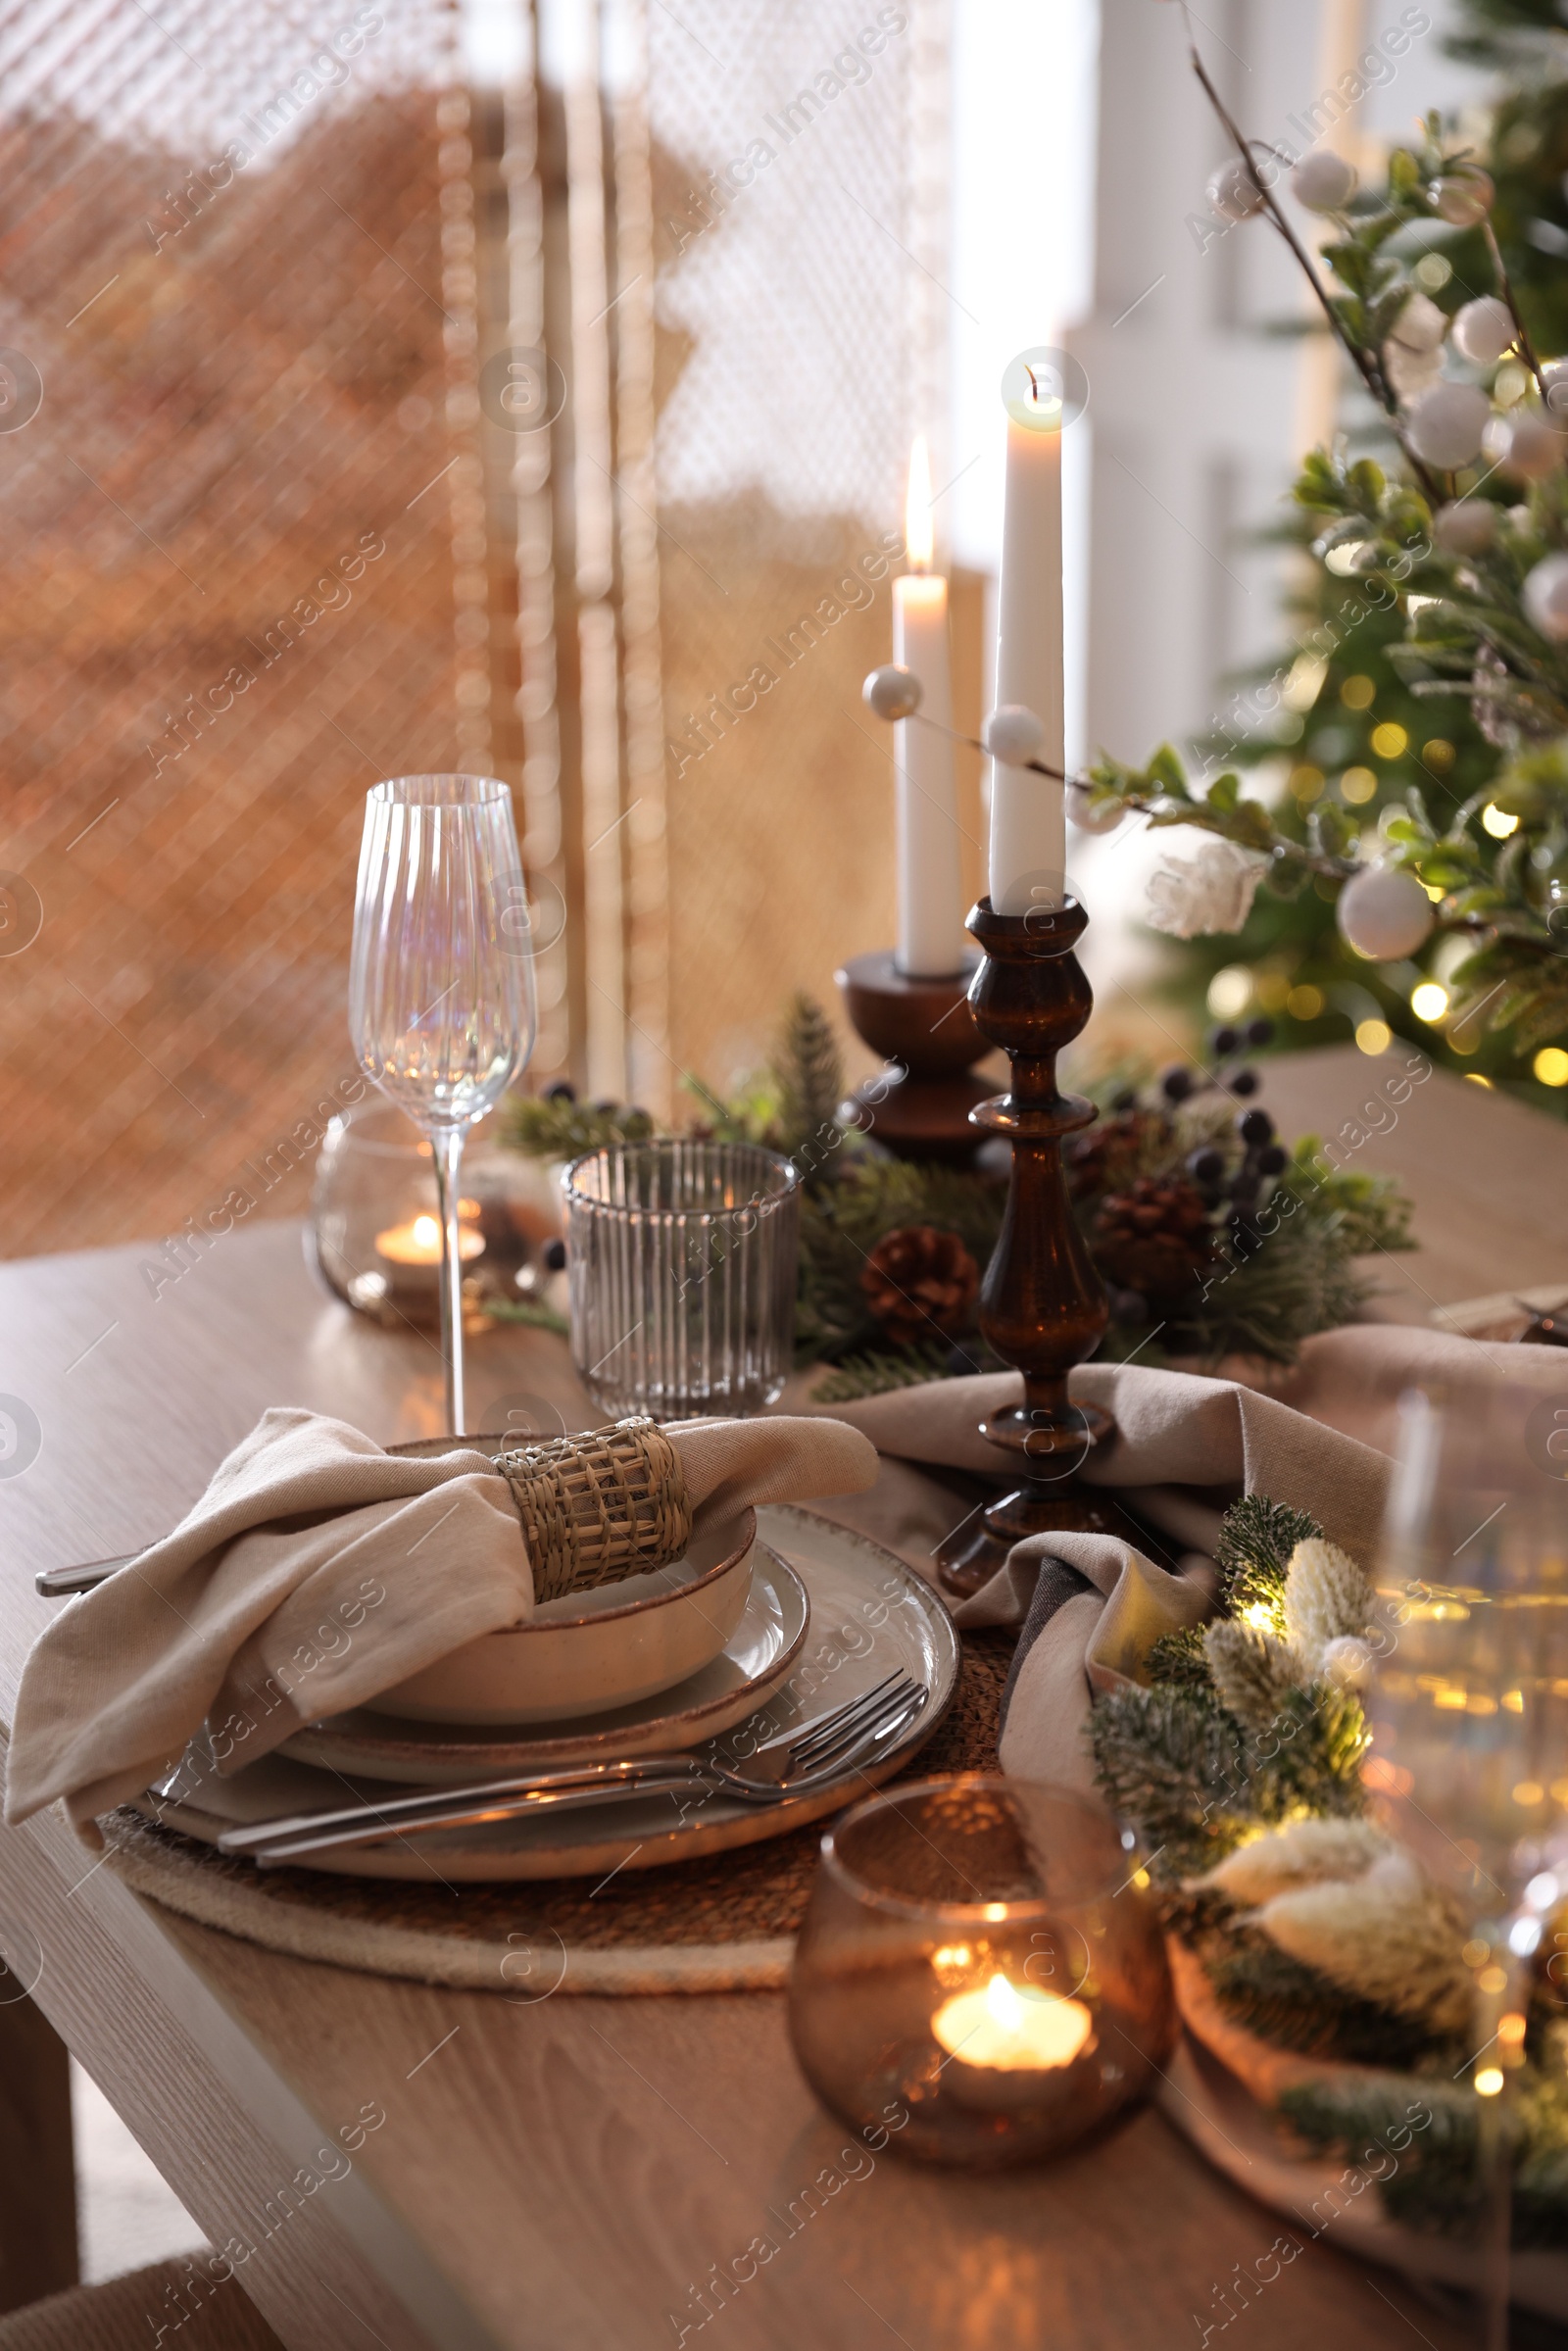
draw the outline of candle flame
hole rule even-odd
[[[912,445],[907,483],[905,535],[907,560],[912,570],[925,573],[930,570],[934,555],[933,499],[929,453],[924,435],[916,435]]]
[[[422,1248],[433,1248],[440,1240],[440,1227],[437,1218],[422,1213],[413,1220],[413,1240]]]
[[[1017,2032],[1024,2015],[1023,2004],[1016,1990],[1004,1974],[996,1973],[991,1978],[986,1990],[986,2006],[998,2025],[1008,2031]]]

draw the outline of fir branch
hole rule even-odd
[[[547,1160],[568,1160],[608,1144],[647,1142],[657,1133],[654,1119],[644,1110],[612,1103],[585,1104],[566,1095],[553,1094],[545,1097],[510,1096],[502,1105],[502,1142],[526,1155]]]
[[[540,1301],[513,1300],[485,1298],[483,1302],[483,1311],[488,1318],[544,1330],[563,1337],[569,1336],[569,1322],[555,1309]]]
[[[1310,2148],[1354,2163],[1368,2147],[1381,2145],[1398,2151],[1398,2166],[1379,2183],[1389,2217],[1426,2233],[1465,2240],[1477,2233],[1483,2210],[1477,2141],[1478,2101],[1472,2092],[1427,2071],[1412,2077],[1378,2070],[1351,2082],[1339,2076],[1301,2082],[1281,2093],[1280,2109]],[[1512,2235],[1516,2248],[1560,2249],[1568,2245],[1568,2087],[1559,2057],[1526,2063],[1515,2084],[1515,2148]],[[1385,2064],[1397,2063],[1393,2040],[1374,2054]]]
[[[813,1403],[843,1403],[930,1382],[947,1376],[946,1350],[922,1349],[900,1353],[870,1352],[848,1357],[810,1391]]]
[[[682,1084],[704,1113],[703,1126],[714,1139],[723,1142],[742,1142],[758,1140],[752,1121],[747,1114],[747,1105],[729,1103],[695,1073],[688,1072],[683,1075]]]
[[[1246,1837],[1250,1810],[1244,1736],[1240,1725],[1211,1698],[1193,1690],[1162,1686],[1150,1690],[1115,1690],[1099,1699],[1088,1728],[1099,1781],[1111,1808],[1132,1820],[1158,1855],[1156,1870],[1163,1879],[1196,1876],[1220,1862]]]
[[[1268,1610],[1270,1628],[1283,1631],[1285,1583],[1291,1555],[1298,1543],[1323,1536],[1323,1530],[1306,1512],[1274,1502],[1263,1494],[1245,1495],[1226,1510],[1214,1548],[1219,1575],[1215,1605],[1223,1616],[1240,1617],[1250,1607],[1260,1606]]]
[[[1267,1732],[1249,1734],[1245,1756],[1246,1787],[1255,1818],[1272,1827],[1304,1813],[1329,1817],[1353,1818],[1364,1811],[1366,1798],[1359,1778],[1359,1764],[1370,1742],[1361,1706],[1352,1694],[1320,1683],[1285,1693]]]
[[[797,993],[791,1000],[773,1068],[778,1087],[780,1143],[786,1152],[797,1151],[805,1144],[836,1129],[838,1108],[845,1090],[843,1062],[837,1037],[821,1005],[805,993]]]
[[[1206,1277],[1199,1303],[1183,1314],[1184,1351],[1215,1364],[1232,1353],[1284,1363],[1294,1363],[1302,1341],[1316,1332],[1352,1322],[1372,1293],[1372,1284],[1357,1269],[1339,1218],[1331,1214],[1316,1218],[1299,1215],[1282,1223],[1245,1257],[1226,1251],[1217,1270]]]
[[[1202,1627],[1188,1627],[1161,1636],[1153,1642],[1145,1661],[1146,1669],[1152,1684],[1213,1695],[1213,1686],[1205,1649]]]
[[[1223,1930],[1206,1937],[1200,1954],[1225,2014],[1273,2045],[1305,2054],[1359,2063],[1396,2066],[1415,2063],[1432,2048],[1431,2036],[1407,2019],[1346,1992],[1316,1971],[1281,1951],[1263,1933],[1234,1920]]]

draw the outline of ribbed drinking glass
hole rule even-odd
[[[368,792],[358,880],[350,991],[350,1028],[361,1068],[431,1141],[442,1237],[442,1339],[450,1430],[461,1435],[465,1424],[460,1214],[462,1151],[467,1129],[490,1109],[528,1062],[537,1030],[531,922],[509,788],[497,779],[458,775],[418,775],[382,782]]]
[[[791,1162],[754,1145],[677,1140],[603,1147],[573,1163],[564,1186],[572,1350],[579,1377],[608,1414],[645,1413],[662,1420],[756,1412],[779,1396],[791,1365],[799,1223],[799,1174]]]

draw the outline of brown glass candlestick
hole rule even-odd
[[[1117,1506],[1076,1483],[1074,1473],[1115,1431],[1108,1413],[1068,1401],[1067,1373],[1092,1354],[1109,1320],[1105,1295],[1074,1217],[1061,1163],[1062,1141],[1097,1118],[1093,1103],[1057,1091],[1056,1054],[1085,1028],[1094,1000],[1073,951],[1088,918],[1076,902],[1015,917],[998,915],[987,897],[970,913],[967,926],[984,952],[968,995],[979,1037],[1005,1051],[1012,1064],[1010,1092],[980,1103],[969,1115],[975,1127],[1010,1141],[1012,1160],[1004,1225],[981,1288],[979,1324],[992,1348],[1024,1374],[1024,1398],[980,1422],[981,1433],[1011,1459],[1020,1482],[979,1516],[963,1521],[938,1552],[940,1582],[949,1594],[967,1596],[989,1580],[1023,1536],[1075,1530],[1134,1535]]]
[[[970,1072],[989,1048],[976,1026],[968,991],[979,960],[967,955],[963,969],[951,977],[925,978],[901,973],[890,950],[851,957],[836,975],[851,1021],[861,1040],[903,1074],[870,1077],[851,1096],[859,1128],[900,1157],[953,1164],[971,1163],[980,1141],[969,1115],[991,1090]]]

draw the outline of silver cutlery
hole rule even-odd
[[[795,1727],[759,1746],[746,1773],[735,1771],[707,1752],[658,1755],[499,1778],[462,1788],[435,1788],[334,1810],[281,1817],[225,1831],[218,1840],[220,1851],[253,1859],[263,1866],[426,1830],[469,1826],[666,1794],[718,1795],[766,1807],[830,1786],[847,1769],[871,1759],[919,1716],[931,1693],[901,1669],[867,1691],[807,1725]]]
[[[37,1573],[34,1580],[36,1592],[48,1598],[72,1596],[93,1590],[116,1572],[134,1563],[144,1552],[139,1552]]]

